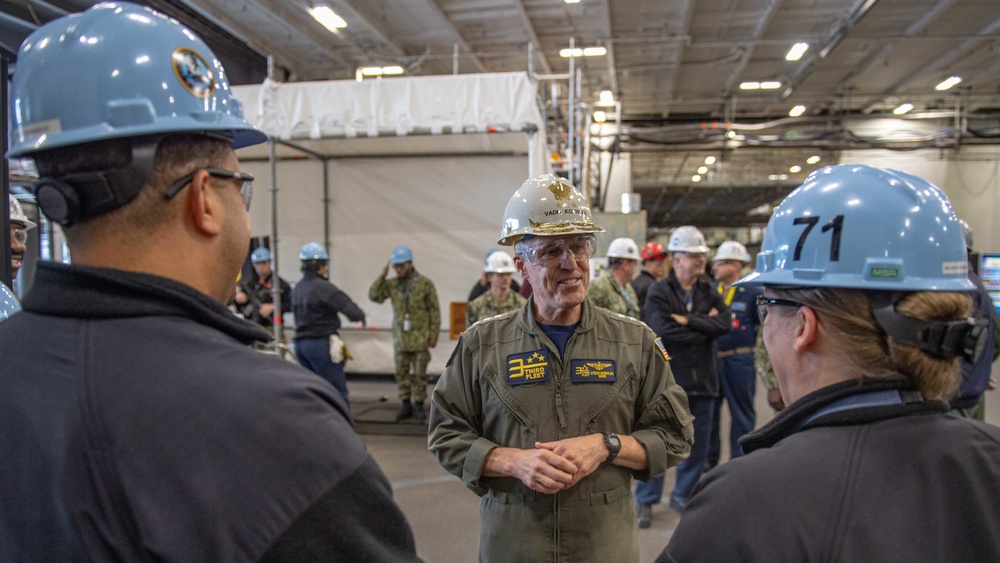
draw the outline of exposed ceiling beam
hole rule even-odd
[[[360,22],[372,32],[381,43],[389,47],[392,52],[390,56],[402,58],[406,56],[402,48],[397,45],[391,38],[393,33],[389,30],[380,22],[370,14],[368,8],[371,4],[363,3],[359,3],[353,0],[338,0],[338,8],[343,8],[344,12],[341,16],[347,16],[348,21],[353,22]]]
[[[838,91],[842,92],[854,86],[867,71],[879,64],[893,51],[899,41],[893,40],[883,44],[879,50],[868,57],[862,64],[851,71],[841,82]],[[932,8],[904,30],[904,36],[913,37],[922,31],[943,13],[954,5],[957,0],[939,0]]]
[[[621,93],[619,87],[617,74],[618,74],[615,56],[614,46],[611,42],[606,45],[607,52],[606,56],[611,90],[619,100]],[[600,0],[601,4],[600,8],[601,14],[601,32],[604,37],[613,37],[613,28],[611,11],[610,6],[610,0]]]
[[[436,14],[455,38],[455,43],[457,43],[461,49],[468,53],[468,57],[476,68],[478,72],[487,72],[486,68],[467,43],[458,31],[447,15],[440,7],[435,0],[424,0],[424,5],[431,11]]]
[[[285,56],[279,46],[263,38],[259,31],[251,30],[236,21],[224,11],[218,8],[213,4],[197,0],[181,0],[184,4],[215,25],[264,56],[272,56],[276,63],[292,72],[302,74],[300,69],[301,61],[296,61]]]
[[[743,49],[742,55],[730,74],[725,86],[723,93],[723,98],[729,98],[732,94],[735,87],[741,80],[744,72],[752,57],[755,50],[754,46],[750,45]],[[764,8],[763,12],[751,36],[751,41],[756,41],[762,38],[777,10],[780,0],[768,0],[767,4]]]
[[[661,75],[665,77],[669,90],[664,92],[663,99],[673,99],[676,89],[675,85],[682,66],[680,63],[687,42],[682,39],[673,44],[671,50],[672,54],[676,54],[676,62],[671,60],[671,63],[675,63],[673,67],[665,70]],[[680,24],[683,31],[683,36],[676,36],[674,39],[685,37],[689,42],[690,38],[689,33],[696,0],[682,0],[684,3],[682,11],[684,15]],[[669,104],[663,104],[661,112],[663,115],[667,115],[670,109]],[[626,100],[622,100],[624,109]]]
[[[535,59],[540,62],[541,69],[544,74],[552,74],[552,70],[543,50],[531,20],[523,4],[522,0],[513,0],[515,4],[519,17],[529,36],[533,49],[533,54]]]
[[[935,72],[958,59],[979,43],[985,40],[996,40],[995,34],[1000,28],[1000,17],[985,26],[977,33],[975,38],[969,39],[946,51],[929,63],[920,65],[917,69],[901,79],[887,89],[879,96],[869,101],[865,108],[865,112],[874,111],[887,98],[895,95],[912,82],[930,72]]]
[[[284,0],[248,0],[286,23],[302,35],[324,50],[324,55],[335,61],[342,66],[352,70],[359,65],[359,60],[348,60],[336,54],[335,50],[345,46],[361,57],[363,63],[366,56],[365,50],[359,47],[340,33],[330,33],[311,17],[302,6],[291,4]]]

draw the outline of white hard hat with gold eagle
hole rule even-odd
[[[531,235],[547,236],[604,232],[606,231],[593,223],[590,207],[583,195],[567,180],[550,174],[547,174],[525,181],[509,200],[505,211],[499,245],[512,246],[518,240]]]

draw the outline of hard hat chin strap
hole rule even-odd
[[[876,319],[886,332],[898,342],[916,347],[935,355],[947,358],[961,357],[973,364],[984,349],[988,336],[988,320],[974,317],[953,321],[936,321],[915,319],[898,313],[892,304],[873,308]]]
[[[70,226],[81,219],[98,215],[123,206],[134,199],[146,183],[152,170],[157,141],[132,145],[131,150],[131,159],[128,166],[113,170],[93,172],[71,173],[57,177],[44,177],[33,183],[38,205],[49,219],[64,226]]]

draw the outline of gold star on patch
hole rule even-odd
[[[528,358],[528,363],[532,363],[537,360],[537,361],[541,361],[543,359],[541,355],[536,352],[532,356]]]

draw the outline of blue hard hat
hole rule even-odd
[[[25,40],[19,51],[16,71],[11,85],[12,124],[10,157],[25,157],[42,150],[104,140],[171,133],[214,132],[231,136],[234,149],[266,141],[266,135],[244,120],[242,105],[233,97],[222,64],[203,41],[176,21],[148,8],[125,2],[110,2],[97,5],[83,12],[60,18],[40,27]]]
[[[301,249],[299,255],[300,261],[315,260],[327,261],[330,259],[326,249],[321,243],[311,242],[304,245]]]
[[[413,261],[413,254],[410,248],[404,245],[400,245],[393,249],[391,256],[391,262],[393,265]]]
[[[252,252],[251,257],[251,262],[255,264],[260,263],[266,262],[270,262],[272,258],[270,252],[267,248],[263,247],[258,247]]]
[[[825,167],[814,172],[775,209],[766,229],[754,271],[736,284],[741,285],[824,287],[900,291],[967,291],[974,288],[967,275],[967,260],[962,228],[946,196],[932,183],[902,172],[863,165],[849,164]]]
[[[22,307],[13,293],[4,283],[0,282],[0,322],[4,321],[12,315],[20,311]]]

